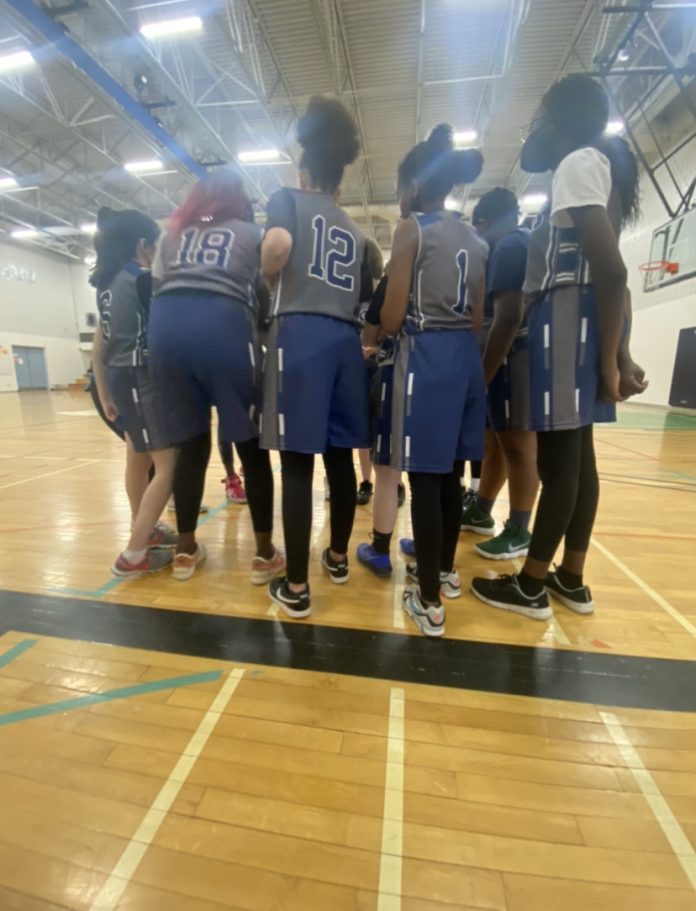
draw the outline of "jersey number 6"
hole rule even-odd
[[[316,215],[312,222],[314,237],[312,260],[308,270],[308,275],[335,287],[352,292],[354,288],[354,276],[345,272],[355,261],[355,253],[356,243],[352,234],[335,225],[326,230],[326,219],[321,215]]]

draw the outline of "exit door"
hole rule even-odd
[[[45,350],[41,348],[22,346],[12,346],[18,390],[31,389],[48,389],[48,379],[45,361]]]

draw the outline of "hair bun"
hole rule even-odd
[[[97,227],[102,230],[106,224],[114,218],[117,213],[109,207],[103,206],[97,211]]]
[[[426,141],[427,145],[439,152],[443,153],[453,150],[454,146],[454,132],[452,126],[446,123],[441,123],[433,128]]]
[[[313,155],[325,155],[341,166],[351,164],[357,157],[360,147],[357,124],[345,106],[339,100],[314,95],[310,100],[305,115],[298,121],[297,132],[298,142],[305,151]]]
[[[482,170],[484,160],[481,151],[477,149],[454,150],[452,156],[454,179],[455,184],[471,183],[477,179]]]

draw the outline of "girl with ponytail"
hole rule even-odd
[[[404,594],[403,607],[425,636],[443,636],[446,616],[439,595],[455,598],[461,594],[461,582],[453,564],[461,519],[461,486],[457,461],[482,458],[485,420],[485,394],[482,364],[474,330],[480,326],[485,290],[485,269],[488,247],[457,213],[445,211],[445,199],[455,185],[472,182],[478,177],[484,160],[478,150],[455,150],[450,126],[442,124],[405,156],[398,169],[398,194],[403,218],[395,230],[386,294],[380,317],[383,333],[396,337],[392,364],[381,369],[381,412],[377,421],[373,454],[375,464],[409,472],[416,562],[406,565],[410,583]]]

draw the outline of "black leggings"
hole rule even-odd
[[[207,432],[180,445],[173,484],[178,530],[180,534],[188,534],[195,531],[203,495],[206,473],[211,451],[211,433]],[[271,533],[273,525],[273,505],[274,485],[269,453],[259,448],[258,437],[235,445],[245,470],[246,489],[254,533]]]
[[[300,585],[307,582],[312,521],[312,487],[314,471],[314,454],[282,451],[280,455],[282,467],[282,509],[287,561],[287,577],[289,582]],[[330,491],[330,549],[337,554],[347,554],[349,540],[352,532],[356,508],[357,485],[352,449],[329,448],[323,458]]]
[[[561,542],[565,537],[565,548],[584,553],[588,550],[599,499],[599,485],[593,441],[593,426],[589,425],[578,429],[541,432],[537,433],[537,464],[541,485],[541,492],[529,550],[529,558],[547,563],[552,561]]]
[[[440,582],[440,572],[452,572],[461,519],[462,498],[459,473],[456,468],[448,474],[438,474],[411,472],[409,476],[411,488],[411,512],[421,598],[430,603],[439,602]]]

